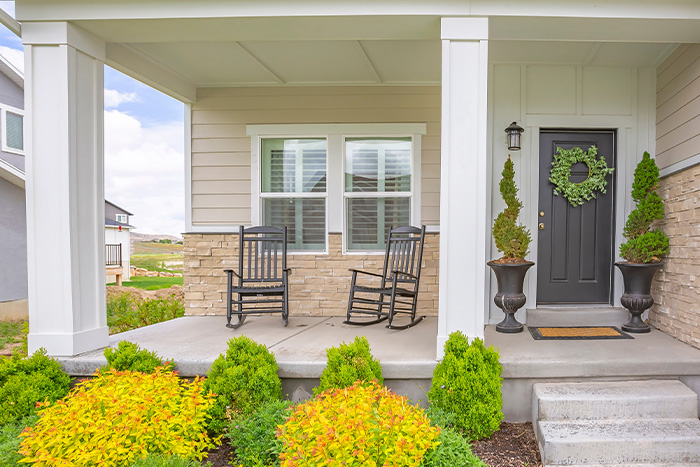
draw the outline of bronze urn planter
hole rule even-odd
[[[496,331],[503,333],[518,333],[523,331],[524,325],[515,319],[515,314],[526,302],[526,297],[523,291],[523,287],[525,275],[529,268],[535,264],[534,262],[508,263],[500,263],[492,261],[486,264],[495,272],[498,285],[498,291],[494,298],[494,302],[506,315],[503,321],[496,325]]]

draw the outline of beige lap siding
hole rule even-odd
[[[669,235],[671,248],[670,254],[664,261],[663,269],[656,274],[652,287],[652,295],[656,302],[649,315],[651,324],[674,337],[695,347],[700,348],[700,166],[696,166],[661,179],[659,192],[665,202],[666,216],[660,227]]]
[[[293,270],[290,279],[290,316],[345,316],[351,277],[349,267],[381,273],[384,255],[342,255],[341,234],[329,234],[329,254],[288,254],[288,266]],[[236,269],[238,261],[238,234],[184,234],[184,269],[185,315],[226,315],[226,286],[227,278],[224,269]],[[439,234],[426,234],[418,302],[418,314],[438,315],[438,290]]]

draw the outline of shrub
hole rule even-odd
[[[78,384],[66,398],[51,406],[44,404],[37,424],[23,433],[21,453],[26,457],[22,462],[35,463],[47,467],[69,465],[92,466],[126,466],[150,453],[168,453],[191,459],[204,457],[202,450],[213,446],[206,432],[208,413],[213,401],[211,396],[202,394],[202,383],[199,379],[189,382],[180,379],[175,373],[157,367],[153,374],[127,371],[121,372],[114,370]]]
[[[273,400],[263,404],[251,415],[234,417],[229,426],[227,437],[234,450],[237,463],[244,466],[280,466],[279,456],[282,448],[282,442],[276,437],[277,427],[285,423],[292,411],[294,404],[289,401],[281,401]]]
[[[502,419],[501,368],[498,351],[492,347],[486,348],[480,339],[475,339],[470,346],[467,338],[459,331],[450,335],[445,345],[445,355],[442,361],[438,363],[434,371],[431,388],[428,394],[430,404],[455,414],[455,427],[463,432],[471,440],[487,437],[498,430]]]
[[[35,413],[22,419],[5,425],[0,428],[0,465],[4,467],[23,465],[18,462],[23,458],[19,451],[21,439],[19,437],[20,433],[27,427],[34,425],[38,417]]]
[[[109,296],[107,300],[107,323],[112,334],[122,332],[184,316],[184,305],[182,301],[172,296],[166,298],[154,299],[140,299],[132,297],[130,293],[123,293],[121,294]]]
[[[280,427],[278,436],[284,444],[280,462],[283,467],[328,465],[328,459],[333,459],[332,465],[373,465],[419,466],[426,452],[436,446],[440,428],[432,427],[423,410],[408,403],[405,397],[399,396],[375,383],[363,383],[359,381],[349,388],[327,390],[308,402],[298,405],[286,423]]]
[[[452,429],[442,429],[437,439],[439,443],[437,447],[426,454],[425,459],[422,465],[425,467],[453,467],[457,466],[464,467],[487,467],[489,466],[472,453],[468,442],[461,434]]]
[[[149,454],[149,455],[136,461],[132,465],[132,467],[201,467],[203,463],[196,461],[187,459],[179,456],[171,455],[163,455]],[[211,463],[206,462],[205,466],[211,466]]]
[[[63,397],[69,392],[70,378],[63,372],[59,363],[53,359],[46,356],[46,352],[43,349],[34,353],[31,357],[22,358],[17,354],[8,359],[0,359],[0,426],[20,419],[35,412],[36,404],[43,401],[53,402]]]
[[[369,382],[375,380],[381,385],[383,381],[380,362],[371,355],[368,340],[363,336],[357,336],[351,344],[342,343],[337,347],[332,347],[326,350],[327,358],[327,363],[322,373],[319,386],[313,389],[314,394],[318,394],[330,388],[342,388],[351,386],[358,380]]]
[[[655,162],[646,151],[642,159],[637,166],[634,173],[634,181],[632,187],[632,197],[636,204],[636,209],[629,214],[623,233],[628,241],[620,245],[620,255],[630,263],[647,263],[660,260],[659,258],[669,253],[669,239],[663,231],[650,229],[652,222],[664,218],[664,207],[662,199],[655,191],[658,185],[659,175],[659,170]]]
[[[450,428],[454,427],[455,423],[455,414],[434,405],[428,407],[426,411],[426,415],[429,419],[432,426],[437,426],[441,428]]]
[[[501,195],[506,204],[506,208],[498,215],[494,222],[492,232],[497,249],[503,253],[503,258],[523,258],[527,255],[531,238],[529,230],[522,225],[518,223],[518,216],[523,205],[517,197],[518,189],[514,182],[514,166],[509,156],[505,163],[502,173],[502,178],[499,184]]]
[[[126,341],[120,341],[116,349],[112,348],[105,349],[104,355],[108,363],[99,370],[105,372],[114,369],[120,371],[137,371],[145,373],[151,373],[159,366],[164,366],[166,370],[173,370],[173,364],[169,362],[163,363],[158,355],[145,349],[141,349],[137,344]]]
[[[219,356],[212,365],[208,374],[204,387],[206,391],[212,391],[216,396],[216,401],[211,411],[212,417],[209,428],[213,432],[220,432],[225,428],[227,420],[238,414],[247,415],[253,412],[258,406],[267,401],[274,400],[281,400],[281,382],[277,374],[278,366],[273,355],[262,345],[245,336],[229,340],[227,353]]]

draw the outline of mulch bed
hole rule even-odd
[[[478,441],[472,444],[472,451],[490,467],[538,467],[542,466],[538,448],[531,423],[508,423],[504,422],[496,433],[489,439]],[[203,463],[210,462],[215,467],[225,467],[230,465],[232,450],[228,445],[222,445],[210,451],[208,457]]]

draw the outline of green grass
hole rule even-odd
[[[23,328],[26,326],[26,320],[2,320],[0,323],[0,350],[9,344],[21,343],[24,340],[26,340],[26,335]]]
[[[133,252],[131,256],[131,266],[146,269],[150,271],[171,272],[177,272],[182,273],[183,251],[183,245],[154,243],[146,242],[135,242],[133,245]],[[174,262],[178,264],[167,264]]]
[[[125,281],[121,284],[126,287],[133,287],[145,290],[156,290],[170,287],[174,285],[183,285],[183,277],[155,277],[133,276],[130,281]],[[109,285],[117,285],[114,283],[110,283]]]
[[[139,299],[134,297],[129,293],[123,293],[123,294],[112,296],[107,299],[107,322],[110,334],[118,333],[184,316],[184,306],[183,302],[172,297],[157,299]]]
[[[175,254],[183,255],[183,245],[154,243],[148,242],[133,242],[133,254],[139,255],[162,254],[170,255]]]

